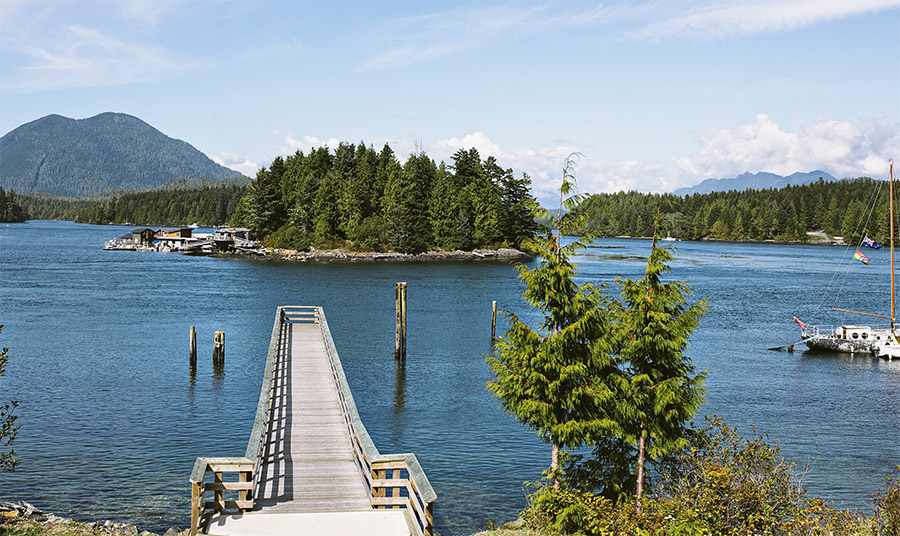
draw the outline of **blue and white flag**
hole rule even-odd
[[[867,236],[865,236],[863,240],[861,245],[867,247],[877,249],[878,249],[884,246],[883,245],[874,241]]]

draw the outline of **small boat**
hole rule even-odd
[[[862,312],[836,308],[832,307],[833,311],[884,319],[890,322],[889,326],[872,327],[867,325],[818,326],[805,324],[795,316],[793,320],[801,327],[801,339],[810,350],[821,350],[851,353],[869,353],[891,359],[895,355],[900,357],[900,331],[895,332],[894,246],[893,161],[891,159],[889,181],[891,276],[891,309],[889,315]],[[857,249],[856,255],[862,255]]]
[[[674,238],[669,235],[665,236],[667,237],[661,239],[662,241],[669,242],[674,242],[679,240],[675,238]]]

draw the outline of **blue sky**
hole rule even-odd
[[[565,155],[580,150],[579,187],[584,192],[669,191],[707,179],[760,171],[784,174],[822,169],[838,176],[887,176],[887,159],[900,157],[900,0],[726,0],[606,2],[321,2],[161,0],[145,1],[1,1],[0,6],[0,132],[52,113],[80,119],[108,111],[134,114],[170,136],[187,141],[217,161],[251,176],[276,156],[340,141],[381,145],[387,141],[402,157],[420,147],[435,159],[446,159],[459,148],[475,147],[507,167],[531,174],[537,195],[547,198],[557,185]]]

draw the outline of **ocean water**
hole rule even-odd
[[[46,510],[83,519],[113,519],[135,523],[148,531],[189,525],[189,474],[196,456],[231,456],[243,454],[255,411],[272,322],[277,305],[322,305],[364,423],[382,453],[415,452],[439,497],[435,505],[436,529],[446,535],[468,535],[493,522],[512,520],[525,501],[523,482],[537,480],[549,461],[549,449],[533,433],[502,412],[484,387],[490,375],[483,356],[489,352],[491,301],[533,322],[538,318],[523,302],[514,266],[506,263],[299,263],[191,257],[178,254],[102,251],[103,242],[131,228],[41,221],[0,227],[0,344],[10,347],[8,375],[0,380],[0,401],[18,399],[20,433],[15,445],[21,465],[15,473],[0,474],[0,500],[27,500]],[[695,299],[709,299],[709,309],[688,350],[698,368],[707,370],[708,400],[701,412],[719,415],[744,434],[765,433],[782,448],[782,454],[804,468],[808,490],[845,508],[870,509],[870,498],[900,458],[900,362],[855,355],[775,352],[766,348],[800,341],[791,317],[833,323],[861,321],[826,312],[830,306],[885,313],[889,310],[889,258],[886,250],[871,251],[869,266],[853,266],[845,280],[844,249],[812,246],[678,242],[670,276],[692,284]],[[642,240],[602,240],[579,256],[579,279],[614,285],[615,276],[640,278],[651,244]],[[408,281],[408,360],[404,370],[393,361],[394,282]],[[212,332],[226,331],[226,364],[221,374],[212,369]],[[199,367],[195,378],[188,373],[188,326],[198,329]]]

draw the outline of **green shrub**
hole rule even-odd
[[[880,530],[880,534],[886,536],[900,536],[900,473],[900,465],[896,465],[896,470],[885,478],[886,485],[885,488],[872,496],[875,503],[875,518]]]
[[[298,251],[305,251],[309,249],[311,243],[309,237],[298,228],[290,224],[286,224],[264,238],[264,243],[268,248],[272,249],[276,248],[281,249],[295,249]]]

